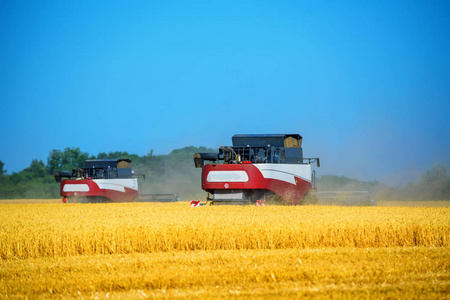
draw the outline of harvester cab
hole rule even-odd
[[[320,166],[319,158],[304,158],[302,147],[302,137],[298,134],[239,134],[232,137],[232,146],[226,146],[220,147],[218,153],[195,153],[194,158],[195,167],[202,168],[202,189],[208,193],[207,202],[214,204],[258,204],[267,201],[295,204],[302,204],[306,195],[314,188],[314,173],[311,167],[312,162]]]

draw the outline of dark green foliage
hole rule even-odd
[[[53,174],[57,172],[64,171],[70,171],[74,168],[83,167],[86,159],[95,157],[89,157],[89,154],[86,152],[83,153],[79,148],[71,148],[67,147],[64,151],[56,150],[51,151],[47,160],[47,170],[49,174]]]
[[[0,159],[0,176],[3,176],[7,171],[8,170],[4,170],[4,164]]]
[[[7,171],[8,170],[4,170],[4,164],[0,159],[0,184],[1,184],[6,181],[7,176],[6,178],[5,174]],[[1,194],[1,190],[0,192]]]
[[[59,188],[54,179],[53,175],[49,174],[47,166],[40,160],[33,160],[30,165],[30,166],[17,173],[15,172],[10,175],[0,175],[3,178],[0,181],[0,199],[34,198],[54,198],[59,197]]]

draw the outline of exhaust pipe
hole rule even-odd
[[[214,161],[218,160],[219,154],[220,153],[195,153],[193,158],[194,158],[195,167],[197,168],[201,168],[204,166],[204,162],[205,160],[210,161]]]
[[[62,178],[68,178],[72,177],[72,173],[67,171],[61,171],[63,172],[58,172],[54,174],[55,180],[57,182],[61,182]]]

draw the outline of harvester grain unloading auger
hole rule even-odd
[[[95,159],[93,160],[85,160],[85,168],[77,168],[70,172],[59,172],[55,174],[55,180],[61,183],[60,192],[64,204],[68,201],[75,202],[97,203],[104,202],[176,202],[182,199],[176,194],[139,194],[139,179],[145,180],[145,175],[135,175],[131,168],[131,160],[127,159]]]
[[[346,192],[347,197],[337,197],[335,192],[317,192],[315,185],[315,171],[311,169],[314,162],[320,167],[320,158],[303,158],[302,137],[298,134],[253,134],[245,135],[239,134],[232,137],[233,146],[221,146],[218,153],[195,153],[194,158],[195,167],[202,168],[201,184],[203,189],[207,192],[206,204],[252,204],[261,205],[266,203],[298,205],[302,204],[371,205],[370,197],[366,191],[364,195],[358,192]],[[190,206],[197,206],[201,205],[200,201],[192,201]]]

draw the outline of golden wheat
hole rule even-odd
[[[333,248],[311,249],[193,251],[187,252],[167,252],[144,254],[79,256],[20,260],[5,260],[0,263],[0,294],[7,298],[98,298],[128,298],[132,299],[153,297],[162,298],[207,298],[214,297],[233,298],[237,296],[246,298],[299,297],[337,298],[342,299],[366,298],[425,299],[446,297],[450,287],[450,269],[449,248],[402,247],[398,248]]]
[[[79,255],[136,253],[205,250],[270,249],[337,247],[402,247],[407,246],[446,247],[450,246],[450,208],[360,207],[337,207],[309,206],[305,207],[277,206],[256,207],[252,206],[232,206],[191,208],[186,203],[167,205],[153,205],[146,203],[132,203],[128,204],[68,204],[0,205],[0,259],[17,259]]]
[[[412,207],[450,207],[450,201],[442,200],[438,200],[434,201],[430,200],[426,201],[408,201],[400,200],[396,201],[390,200],[384,200],[386,201],[380,200],[382,201],[377,201],[377,205],[380,206],[391,206]]]
[[[235,298],[307,297],[330,298],[446,298],[450,289],[450,207],[336,207],[314,206],[299,207],[285,206],[229,206],[190,208],[187,203],[165,204],[130,203],[126,204],[10,204],[0,205],[0,298],[149,298],[207,298],[216,297]]]

